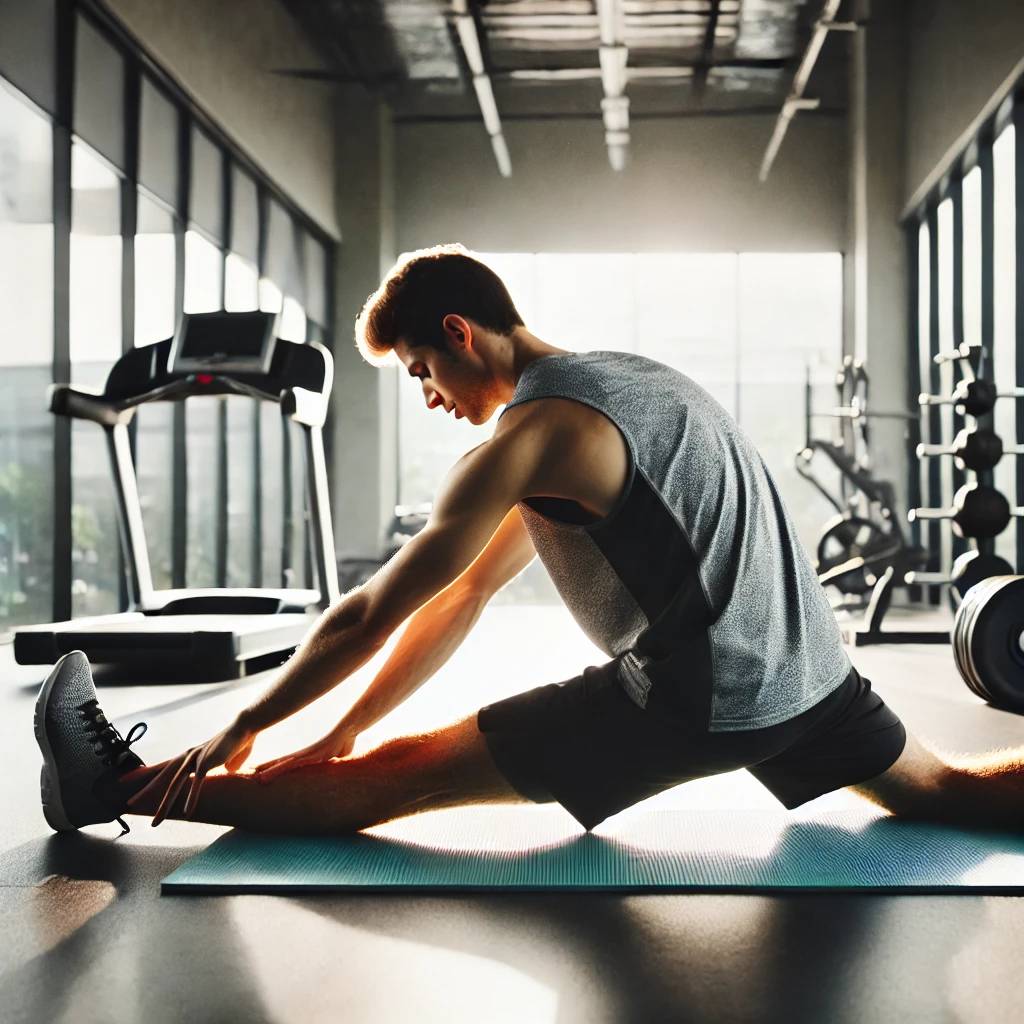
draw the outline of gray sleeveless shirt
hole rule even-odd
[[[613,512],[597,520],[574,502],[544,497],[530,498],[518,506],[540,557],[568,608],[591,640],[608,655],[619,659],[618,678],[633,701],[650,712],[706,720],[710,732],[760,729],[795,717],[838,687],[851,669],[833,612],[773,482],[754,445],[719,404],[689,377],[653,360],[615,351],[545,356],[526,366],[508,408],[536,399],[565,398],[593,407],[613,422],[625,438],[631,457],[629,483]]]

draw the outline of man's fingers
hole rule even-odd
[[[163,821],[172,808],[192,769],[193,764],[199,755],[200,748],[192,748],[185,756],[166,792],[151,823],[154,827]]]
[[[279,775],[300,767],[324,763],[329,758],[321,753],[310,753],[293,755],[279,759],[269,768],[258,773],[258,780],[266,783],[271,781]]]
[[[194,776],[186,800],[183,813],[187,816],[193,812],[197,804],[200,790],[205,779],[208,769],[201,764],[201,759],[195,764]]]
[[[150,782],[127,801],[129,806],[147,797],[163,791],[175,774],[190,751],[163,762],[162,769]]]

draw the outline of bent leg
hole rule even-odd
[[[527,802],[506,781],[495,766],[474,715],[436,732],[393,740],[361,756],[285,772],[269,782],[261,782],[255,774],[219,774],[206,777],[195,811],[186,819],[233,826],[264,832],[322,834],[349,833],[413,813],[470,804]],[[127,774],[122,782],[129,796],[151,780],[158,768],[146,766]],[[146,806],[133,805],[130,812],[153,816],[162,797],[146,799]],[[181,819],[187,785],[169,816]]]
[[[957,757],[947,757],[931,751],[909,733],[904,751],[893,765],[880,776],[849,788],[901,818],[986,828],[1024,829],[1024,750],[1007,750]]]

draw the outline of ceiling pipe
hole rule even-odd
[[[765,182],[780,148],[790,123],[798,111],[816,109],[820,104],[820,99],[804,98],[804,92],[827,35],[831,31],[856,31],[858,25],[853,22],[836,22],[835,15],[842,0],[826,0],[820,16],[815,23],[811,38],[795,75],[791,89],[784,103],[776,123],[773,134],[763,158],[759,174],[759,181]]]
[[[601,104],[609,162],[614,171],[624,170],[630,141],[629,126],[629,99],[624,94],[628,79],[627,65],[628,59],[628,49],[624,42],[624,6],[622,0],[596,0],[600,32],[599,62],[604,95]]]
[[[501,175],[506,178],[511,176],[512,170],[510,157],[495,99],[491,79],[485,68],[476,23],[468,8],[468,0],[453,0],[454,19],[456,31],[472,76],[473,85],[485,126],[489,136],[496,161]]]

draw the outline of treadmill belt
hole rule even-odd
[[[978,833],[925,824],[900,822],[869,809],[836,811],[803,818],[780,811],[740,810],[735,811],[661,810],[627,812],[588,835],[559,807],[480,807],[424,814],[348,837],[273,836],[233,830],[163,879],[162,893],[433,892],[490,891],[729,892],[848,891],[914,894],[1024,894],[1024,839],[1004,833]]]

